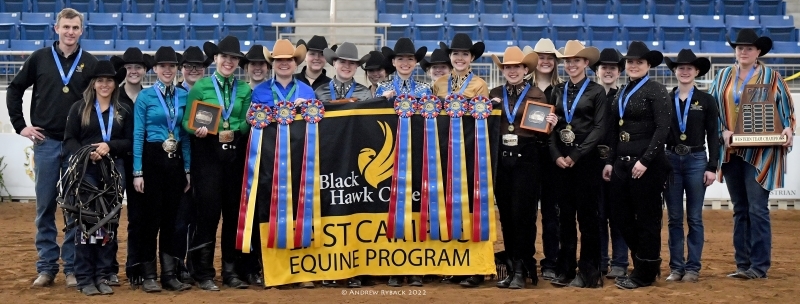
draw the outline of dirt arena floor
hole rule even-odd
[[[126,285],[116,288],[113,296],[85,297],[75,290],[64,288],[63,274],[59,274],[53,287],[42,289],[31,289],[31,284],[36,275],[35,267],[36,253],[33,245],[35,206],[31,203],[0,203],[0,303],[247,303],[264,303],[287,302],[303,303],[326,302],[339,303],[408,302],[415,301],[461,303],[504,303],[508,302],[529,303],[592,303],[798,303],[800,279],[797,263],[800,259],[800,211],[778,211],[772,213],[773,229],[773,264],[767,280],[745,281],[726,278],[726,274],[734,269],[732,241],[732,211],[706,211],[704,215],[706,238],[700,282],[695,284],[662,282],[668,273],[667,229],[663,229],[662,266],[662,279],[653,287],[630,291],[616,289],[611,280],[605,280],[605,288],[592,290],[556,288],[544,281],[525,290],[503,290],[494,287],[494,282],[488,282],[481,288],[465,289],[455,285],[432,283],[420,288],[376,286],[350,290],[342,288],[293,289],[287,290],[252,288],[248,290],[224,289],[220,292],[205,292],[194,288],[188,292],[177,293],[164,291],[156,294],[146,294],[140,291],[133,291]],[[124,228],[120,237],[119,261],[124,263],[126,249]],[[503,242],[498,242],[496,248],[501,251]]]

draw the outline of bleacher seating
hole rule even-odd
[[[97,0],[99,4],[98,11],[102,13],[106,12],[110,13],[117,12],[129,12],[127,2],[128,4],[128,0]]]
[[[94,51],[107,52],[116,50],[115,44],[113,39],[105,39],[107,40],[99,39],[81,39],[80,43],[86,50],[91,52]]]
[[[682,0],[654,0],[649,2],[650,6],[647,13],[655,15],[678,15],[683,14],[683,4]]]
[[[30,10],[28,3],[28,0],[5,0],[0,2],[0,12],[29,12]]]
[[[693,40],[693,38],[689,21],[688,16],[682,15],[654,15],[654,22],[660,33],[660,39],[663,41],[671,40],[672,41],[686,41]]]
[[[20,13],[0,13],[0,40],[17,39],[20,21]],[[5,43],[5,47],[9,46]]]

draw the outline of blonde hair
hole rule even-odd
[[[58,24],[62,18],[68,19],[72,19],[76,17],[78,17],[81,23],[81,27],[83,27],[84,23],[84,17],[81,13],[76,10],[72,8],[65,8],[59,12],[56,19],[56,24]]]
[[[91,80],[87,88],[83,94],[83,101],[84,103],[81,118],[81,126],[88,126],[89,124],[96,97],[96,91],[94,87],[97,81],[100,77],[96,77]],[[121,108],[119,101],[119,86],[115,85],[111,97],[111,103],[118,112]],[[121,115],[116,115],[117,122],[121,124]],[[105,78],[111,78],[109,77],[102,77]]]

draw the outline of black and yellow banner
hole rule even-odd
[[[271,286],[305,281],[338,280],[360,275],[402,275],[425,274],[455,275],[490,274],[495,272],[493,242],[468,239],[454,240],[420,239],[420,215],[425,119],[417,113],[411,119],[412,218],[405,224],[413,231],[402,239],[392,239],[387,234],[387,226],[398,119],[392,103],[382,98],[362,102],[325,105],[325,118],[318,123],[319,178],[320,204],[313,209],[321,216],[313,220],[314,244],[322,245],[293,249],[267,248],[271,205],[275,147],[277,128],[273,123],[263,129],[263,142],[260,154],[258,182],[253,185],[256,194],[254,211],[248,212],[259,231],[264,265],[265,280]],[[475,119],[466,115],[462,121],[464,140],[467,180],[474,180],[475,138]],[[447,152],[450,118],[445,114],[437,118],[439,146],[440,171],[447,171]],[[291,125],[289,138],[292,151],[302,151],[306,134],[306,122],[296,118]],[[487,121],[489,133],[489,153],[495,155],[499,138],[499,111],[494,111]],[[300,184],[302,165],[302,153],[291,153],[291,169],[292,184]],[[296,214],[299,195],[297,187],[292,187],[291,200]],[[467,183],[469,196],[463,199],[471,203],[475,193],[472,183]],[[495,236],[497,232],[492,206],[490,235]],[[467,235],[473,227],[464,226],[462,235]]]

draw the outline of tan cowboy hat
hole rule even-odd
[[[269,50],[264,46],[263,51],[268,63],[272,64],[275,59],[281,59],[292,58],[298,65],[304,61],[307,52],[306,45],[298,45],[296,48],[290,41],[286,39],[276,41],[274,45],[273,50],[270,54]]]
[[[556,49],[555,45],[551,39],[541,38],[532,49],[527,45],[526,50],[530,49],[530,51],[537,53],[542,53],[555,54],[558,59],[560,53],[561,54],[560,50]]]
[[[589,66],[593,65],[599,60],[600,52],[597,48],[593,47],[585,47],[580,41],[576,40],[568,40],[564,48],[563,54],[557,54],[557,57],[562,59],[575,57],[586,58],[589,62]]]
[[[524,54],[520,48],[516,46],[507,47],[503,55],[503,59],[502,63],[496,54],[492,54],[492,59],[497,66],[502,69],[503,65],[512,65],[521,64],[527,67],[531,71],[537,67],[538,61],[538,55],[534,53]]]

